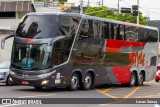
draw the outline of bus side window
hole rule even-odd
[[[119,31],[117,32],[119,32],[117,36],[117,40],[126,40],[125,33],[125,26],[123,25],[119,25]]]
[[[94,35],[93,24],[93,20],[89,20],[85,19],[84,21],[83,19],[83,23],[80,29],[80,31],[79,40],[80,40],[93,37]]]
[[[100,21],[96,20],[94,20],[93,23],[94,35],[93,33],[94,36],[92,37],[97,38],[102,38],[101,32],[100,29],[101,25]]]
[[[101,29],[102,34],[102,38],[110,39],[111,38],[110,35],[109,23],[107,22],[100,22],[102,23],[101,26],[102,26]]]
[[[111,39],[114,39],[114,27],[113,23],[110,24],[111,34]]]
[[[158,40],[157,36],[156,38],[157,32],[156,30],[150,30],[143,28],[139,28],[138,33],[139,31],[139,41],[142,42],[157,42],[157,38]]]
[[[56,65],[66,62],[69,56],[70,51],[73,41],[73,37],[74,36],[70,37],[69,38],[65,40],[61,40],[54,43],[53,52],[53,65]]]
[[[75,36],[76,32],[77,27],[78,29],[79,21],[80,19],[76,17],[67,17],[65,16],[64,18],[64,16],[60,18],[60,23],[58,31],[58,35],[60,36],[64,35],[62,36]]]
[[[126,41],[130,41],[137,42],[138,40],[138,28],[133,26],[125,26],[125,29]]]

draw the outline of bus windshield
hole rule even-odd
[[[51,36],[54,37],[57,35],[57,28],[59,20],[59,16],[53,15],[52,16],[46,15],[27,15],[29,16],[25,16],[23,20],[19,25],[16,32],[16,36],[24,38],[42,39],[45,38],[51,38]]]
[[[80,20],[80,17],[71,16],[67,16],[51,15],[27,15],[29,16],[25,16],[23,20],[19,25],[16,32],[16,36],[23,38],[39,39],[52,38],[56,37],[57,36],[75,36]]]
[[[25,69],[43,69],[47,68],[51,66],[51,47],[46,44],[24,44],[15,42],[13,47],[12,56],[12,66],[14,66],[18,68]]]

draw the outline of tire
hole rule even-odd
[[[160,81],[155,79],[155,82],[159,82]]]
[[[132,72],[128,86],[131,87],[135,86],[136,82],[136,76],[135,72]]]
[[[35,86],[33,87],[37,90],[42,90],[43,88],[44,87],[39,87]]]
[[[91,74],[92,73],[88,73],[85,75],[84,82],[82,85],[82,89],[87,90],[91,89],[93,85],[93,78]]]
[[[7,78],[6,84],[7,86],[11,86],[12,84],[12,83],[9,79],[9,75]]]
[[[71,77],[70,82],[68,88],[70,91],[74,91],[78,89],[79,85],[79,75],[76,73],[74,73]]]
[[[144,81],[144,76],[142,72],[139,72],[141,73],[137,76],[137,80],[136,85],[138,86],[142,86]]]

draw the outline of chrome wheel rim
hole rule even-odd
[[[91,79],[90,76],[86,76],[85,81],[86,88],[87,87],[89,87],[91,83]]]
[[[75,76],[73,76],[71,80],[71,83],[73,87],[76,87],[78,82],[78,78]]]
[[[143,76],[140,72],[139,79],[139,80],[140,85],[143,81]]]
[[[135,82],[135,78],[133,74],[131,77],[131,84],[133,85]]]

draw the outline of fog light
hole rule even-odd
[[[10,76],[9,79],[12,83],[13,81],[13,80]]]
[[[42,80],[42,85],[44,85],[48,84],[49,81],[48,80],[44,80],[43,82]]]

